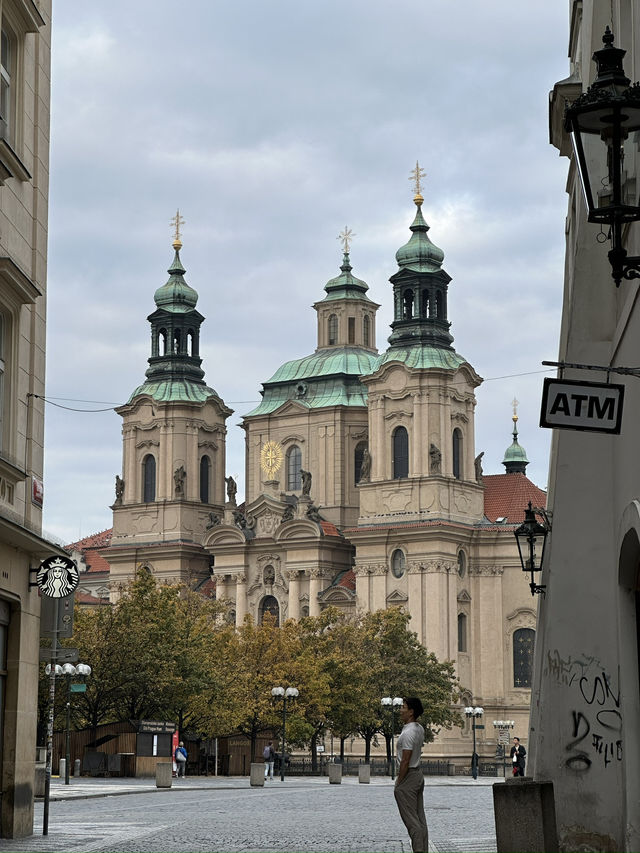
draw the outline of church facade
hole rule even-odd
[[[116,479],[113,531],[107,548],[99,550],[110,566],[111,598],[117,598],[119,586],[143,566],[162,580],[180,580],[201,588],[211,577],[231,623],[239,625],[248,613],[257,622],[270,612],[278,621],[316,615],[331,604],[351,614],[399,605],[407,609],[418,637],[438,658],[454,660],[463,690],[463,705],[482,705],[487,727],[478,733],[480,755],[494,756],[497,738],[491,720],[512,718],[519,733],[527,732],[535,625],[535,605],[519,563],[513,529],[522,522],[528,501],[543,507],[547,496],[526,477],[527,456],[519,442],[514,409],[513,441],[505,455],[506,474],[484,475],[474,436],[475,390],[482,381],[471,364],[454,349],[446,305],[451,278],[443,268],[444,254],[429,238],[418,179],[408,242],[396,252],[397,270],[390,278],[394,317],[386,350],[376,347],[376,304],[367,296],[368,285],[353,274],[346,228],[341,269],[313,306],[317,316],[317,347],[311,355],[284,363],[263,386],[261,403],[242,418],[246,442],[246,500],[238,506],[235,481],[224,473],[226,420],[232,412],[205,382],[197,347],[202,316],[196,311],[197,293],[185,282],[177,234],[169,281],[155,293],[156,310],[150,316],[152,346],[146,380],[118,410],[123,419],[123,471]],[[431,755],[469,763],[471,730],[444,732],[426,750]]]

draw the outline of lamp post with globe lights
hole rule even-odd
[[[283,702],[282,717],[282,744],[280,766],[280,777],[283,783],[285,776],[285,746],[286,724],[286,717],[287,699],[292,699],[298,697],[299,693],[298,689],[294,687],[283,687],[279,686],[272,688],[271,693],[275,700],[281,698]]]
[[[391,780],[395,779],[394,741],[395,737],[395,714],[396,710],[402,707],[403,701],[402,697],[394,697],[386,696],[381,699],[381,705],[386,709],[390,709],[391,713],[391,730],[392,734],[391,739]]]
[[[503,766],[503,777],[506,777],[506,764],[505,760],[506,756],[506,746],[509,741],[508,730],[514,728],[514,720],[494,720],[493,725],[498,735],[498,740],[496,750],[496,758],[502,758]]]
[[[484,726],[476,723],[476,720],[481,718],[484,712],[484,708],[477,706],[469,706],[464,708],[466,717],[471,719],[472,730],[473,734],[473,751],[471,767],[472,775],[474,781],[478,776],[478,756],[476,750],[476,728],[484,728]]]

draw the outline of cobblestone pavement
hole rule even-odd
[[[147,780],[75,780],[66,788],[53,780],[48,836],[42,836],[42,802],[36,803],[35,835],[26,840],[0,839],[0,850],[39,853],[167,853],[180,850],[195,853],[248,853],[252,851],[310,851],[326,853],[410,853],[409,837],[397,813],[390,779],[374,779],[370,785],[359,785],[357,779],[345,778],[341,785],[329,785],[327,778],[295,778],[267,783],[264,788],[250,788],[248,779],[197,778],[175,781],[171,790],[158,790]],[[426,779],[425,805],[430,834],[431,852],[496,851],[491,785],[496,779]]]

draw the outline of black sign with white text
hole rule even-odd
[[[624,385],[615,384],[595,383],[546,378],[544,382],[540,422],[541,427],[603,432],[611,434],[620,434],[621,428],[624,393]]]

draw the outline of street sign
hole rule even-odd
[[[41,601],[40,635],[52,635],[57,632],[57,638],[70,638],[73,634],[73,623],[75,596],[75,592],[66,597],[56,599],[42,594]]]
[[[70,692],[75,693],[81,693],[86,692],[87,686],[85,683],[72,683],[70,686]]]
[[[36,576],[36,581],[43,595],[53,598],[63,598],[73,592],[79,583],[79,573],[75,562],[68,557],[52,556],[42,561]]]
[[[540,421],[542,427],[601,432],[612,434],[620,434],[621,428],[624,393],[624,385],[584,382],[546,378],[544,383]]]
[[[78,649],[70,648],[59,648],[56,651],[55,662],[60,664],[63,663],[74,663],[78,661],[79,655]],[[39,653],[39,660],[41,661],[50,662],[52,651],[50,648],[40,648]]]
[[[484,729],[485,727],[485,725],[483,724],[476,724],[475,727],[476,730]]]

